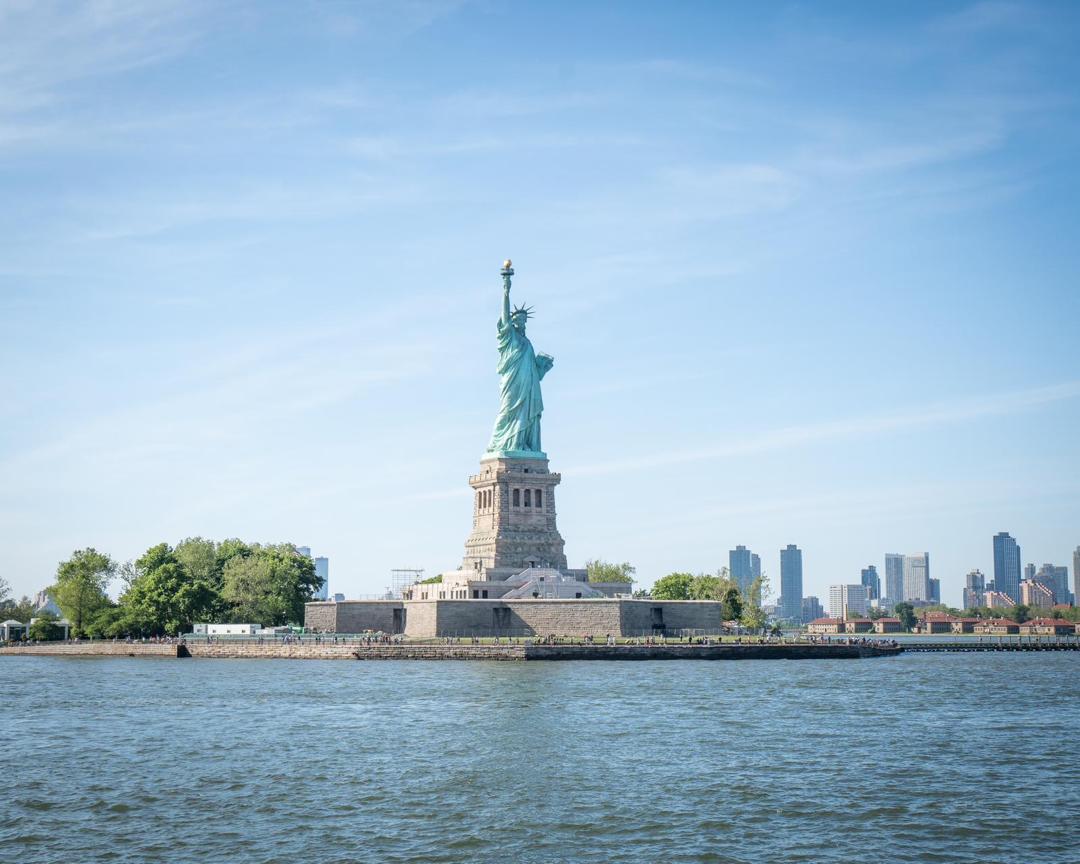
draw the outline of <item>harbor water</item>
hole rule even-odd
[[[0,657],[4,702],[0,715],[0,844],[6,860],[26,862],[641,862],[1080,862],[1080,758],[1080,653],[909,654],[889,659],[713,662],[388,662],[25,657]]]

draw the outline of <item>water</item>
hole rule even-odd
[[[0,657],[3,709],[0,719],[0,846],[5,860],[28,862],[495,862],[1077,862],[1080,806],[1080,654],[934,654],[859,661],[476,663],[260,661]]]

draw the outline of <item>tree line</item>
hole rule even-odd
[[[703,573],[673,572],[657,580],[647,596],[661,600],[712,600],[722,603],[721,615],[724,621],[735,620],[753,633],[765,628],[767,616],[763,607],[770,593],[770,587],[767,575],[763,574],[752,581],[745,590],[740,590],[738,583],[731,577],[728,568],[723,567],[714,575]]]
[[[164,542],[151,547],[137,560],[118,565],[108,555],[91,548],[78,550],[58,565],[55,583],[47,591],[70,623],[73,637],[105,638],[174,635],[190,631],[195,622],[254,623],[271,626],[303,622],[304,606],[321,586],[311,559],[299,553],[293,543],[261,544],[232,539],[218,542],[199,537],[184,539],[174,547]],[[27,597],[17,603],[7,597],[6,584],[0,585],[1,614],[26,622],[33,612]],[[123,585],[117,602],[110,599],[107,588],[118,578]],[[48,616],[39,616],[46,630],[48,626]]]

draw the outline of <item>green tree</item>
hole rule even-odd
[[[698,600],[720,600],[724,587],[720,577],[702,573],[693,577],[688,589],[689,599]]]
[[[223,583],[225,566],[232,560],[236,558],[247,558],[253,556],[255,547],[236,538],[230,538],[216,544],[216,559],[215,570],[218,575],[218,581]]]
[[[442,583],[443,579],[441,574],[424,579],[420,580],[418,584],[437,584]]]
[[[0,617],[13,619],[25,624],[33,617],[35,617],[35,610],[33,601],[28,597],[24,595],[18,602],[10,599],[0,604]]]
[[[1022,623],[1028,620],[1032,617],[1030,607],[1024,604],[1018,604],[1007,609],[1006,616],[1017,623]]]
[[[726,621],[741,620],[744,609],[744,605],[742,597],[737,585],[733,584],[726,589],[721,597],[722,607],[722,620]]]
[[[280,544],[275,546],[253,546],[250,556],[239,555],[230,559],[224,568],[222,598],[230,607],[229,615],[234,622],[260,623],[270,626],[303,621],[304,604],[309,601],[320,583],[315,573],[313,560],[300,554],[292,544]]]
[[[67,619],[71,622],[73,636],[84,636],[84,626],[100,608],[110,605],[106,589],[116,567],[108,556],[91,548],[83,550],[77,550],[67,561],[61,562],[58,568],[56,585],[49,590]]]
[[[879,607],[870,607],[867,611],[867,617],[871,620],[877,620],[883,617],[886,617],[886,610],[884,610]]]
[[[27,638],[34,641],[49,641],[61,639],[63,635],[63,630],[56,622],[56,617],[52,614],[45,611],[36,616],[28,631]]]
[[[764,607],[770,593],[770,586],[767,574],[764,573],[751,582],[742,598],[742,612],[739,623],[753,634],[764,629],[767,619]]]
[[[723,604],[722,615],[723,620],[740,620],[743,610],[743,600],[737,584],[728,574],[727,568],[722,568],[717,575],[699,574],[692,579],[689,588],[689,599],[700,600],[713,600]]]
[[[607,582],[632,583],[636,568],[627,562],[619,564],[606,562],[598,559],[586,561],[586,568],[589,582],[596,582],[600,583]]]
[[[668,600],[683,600],[690,599],[690,588],[694,578],[691,573],[673,572],[657,580],[652,588],[651,595],[653,599]]]
[[[121,635],[128,635],[128,629],[117,633],[116,623],[124,619],[125,611],[123,606],[116,604],[111,604],[97,610],[85,627],[85,635],[95,639],[110,638]]]
[[[185,569],[193,581],[202,581],[218,589],[221,587],[223,567],[226,559],[222,557],[217,543],[200,537],[186,538],[176,545],[174,552],[175,558]],[[239,547],[232,547],[233,551],[239,553]]]
[[[139,635],[177,635],[190,629],[193,622],[210,615],[219,604],[219,595],[206,578],[194,579],[168,544],[162,543],[149,549],[136,563],[136,569],[140,574],[121,598],[126,611],[108,622],[109,628],[118,626],[122,623]]]
[[[909,632],[913,629],[916,623],[916,618],[913,605],[907,602],[896,603],[894,608],[895,616],[899,619],[902,630]]]

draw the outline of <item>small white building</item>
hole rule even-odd
[[[13,619],[8,619],[0,624],[0,641],[11,641],[25,638],[29,626]]]
[[[211,636],[252,636],[262,629],[262,625],[252,624],[206,624],[206,635]]]

